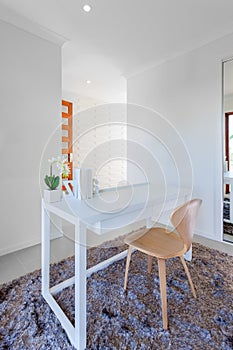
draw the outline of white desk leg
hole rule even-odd
[[[84,350],[86,347],[86,226],[81,221],[77,219],[75,226],[75,347],[79,350]]]
[[[42,257],[41,255],[42,263],[42,294],[44,297],[49,293],[50,281],[50,218],[49,214],[45,209],[42,201],[42,223],[41,221],[42,229],[42,242],[41,251]]]
[[[152,218],[150,217],[146,219],[146,228],[152,228]]]
[[[184,257],[186,261],[191,261],[192,259],[192,245],[191,245],[189,250],[184,254]]]

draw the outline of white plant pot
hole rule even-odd
[[[44,200],[47,202],[51,203],[60,201],[62,197],[62,191],[59,189],[53,190],[49,190],[45,189],[44,192]]]

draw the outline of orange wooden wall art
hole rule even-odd
[[[73,104],[70,102],[63,100],[62,99],[62,104],[63,110],[66,109],[66,113],[62,111],[62,145],[63,143],[62,150],[62,155],[67,155],[67,164],[69,165],[70,169],[70,173],[68,177],[69,181],[73,179],[73,165],[72,161],[73,143]]]

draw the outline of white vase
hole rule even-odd
[[[62,191],[59,189],[53,190],[49,190],[45,189],[44,192],[44,200],[47,202],[51,203],[60,201],[62,197]]]

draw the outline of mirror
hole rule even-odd
[[[224,241],[233,243],[233,59],[223,62],[223,127],[223,167],[224,171],[223,206],[223,237]]]

